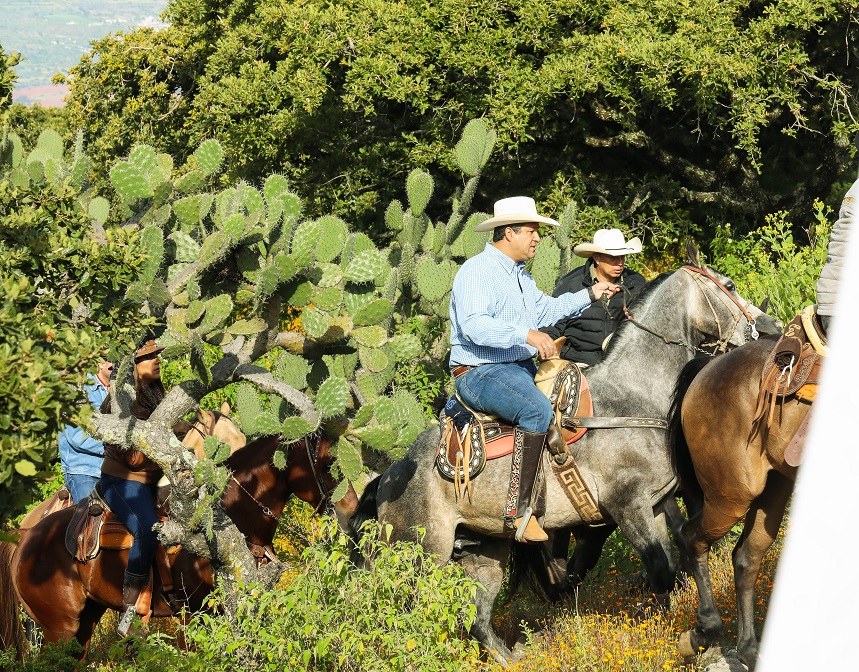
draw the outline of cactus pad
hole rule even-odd
[[[327,331],[329,322],[328,317],[324,312],[314,307],[304,308],[301,316],[302,328],[309,337],[316,339],[320,337]]]
[[[343,414],[350,397],[349,386],[346,380],[339,377],[333,376],[326,379],[320,386],[316,396],[316,407],[322,418],[327,418]]]
[[[334,261],[342,252],[347,238],[348,232],[346,224],[340,218],[333,216],[326,216],[321,218],[317,222],[317,239],[316,243],[315,254],[317,261],[324,263],[328,263]]]
[[[455,158],[460,170],[468,176],[473,177],[477,175],[489,159],[496,139],[496,134],[483,119],[473,119],[466,125],[461,138],[455,147]]]
[[[373,348],[360,346],[358,350],[361,363],[364,368],[372,372],[377,373],[385,370],[390,364],[389,360],[385,352],[380,348]]]
[[[186,233],[181,231],[175,231],[168,236],[174,246],[174,260],[186,263],[193,263],[199,258],[200,250],[200,245]]]
[[[383,298],[379,298],[371,301],[364,306],[354,315],[353,319],[356,326],[372,325],[378,324],[388,317],[393,310],[393,305],[390,300]]]
[[[394,232],[398,232],[402,230],[404,225],[404,212],[402,204],[399,200],[393,200],[386,209],[385,220],[387,227]]]
[[[335,445],[334,450],[337,456],[337,461],[344,476],[351,481],[355,481],[362,475],[362,463],[360,450],[344,437],[341,437]]]
[[[329,320],[328,327],[325,332],[318,340],[323,343],[332,343],[343,340],[349,336],[353,329],[353,323],[351,318],[347,316],[338,316]]]
[[[304,357],[287,352],[282,352],[273,370],[273,374],[276,379],[298,390],[304,389],[307,385],[307,377],[311,368]]]
[[[378,326],[361,327],[352,332],[352,336],[359,345],[369,347],[379,347],[388,341],[386,330]]]
[[[288,418],[281,424],[280,431],[283,441],[288,443],[295,441],[312,432],[315,431],[315,427],[309,422],[303,418],[295,415],[294,417]]]
[[[187,325],[191,326],[199,320],[201,319],[205,312],[206,308],[206,304],[203,301],[197,300],[191,302],[186,311],[185,320]]]
[[[206,175],[212,175],[219,169],[224,157],[223,150],[219,142],[213,139],[209,139],[202,142],[194,153],[198,165],[201,171]]]
[[[430,256],[424,256],[418,263],[415,270],[415,281],[422,296],[431,302],[436,302],[442,299],[451,288],[455,273],[454,264],[448,260],[437,264]]]
[[[202,171],[196,170],[192,170],[177,179],[174,185],[177,191],[186,194],[190,194],[201,191],[205,185],[205,175]]]
[[[275,435],[280,433],[281,424],[273,414],[264,412],[252,418],[251,429],[251,433],[261,435]]]
[[[355,285],[356,284],[348,283],[345,288],[344,293],[344,304],[347,311],[354,316],[364,307],[370,303],[375,297],[375,293],[372,287]]]
[[[297,259],[308,259],[312,258],[317,242],[318,223],[314,221],[306,221],[299,224],[293,235],[291,248],[291,252]]]
[[[224,323],[231,313],[233,309],[233,303],[231,297],[227,294],[221,294],[206,301],[206,309],[204,318],[199,328],[200,332],[205,334],[218,328]]]
[[[336,287],[329,287],[315,293],[311,301],[315,306],[324,311],[330,312],[339,307],[342,302],[342,290]]]
[[[111,183],[123,199],[128,200],[151,197],[154,194],[144,174],[140,171],[138,167],[130,163],[124,162],[119,162],[112,167],[109,173]]]
[[[365,404],[357,411],[352,421],[352,429],[362,427],[367,424],[372,420],[374,413],[374,408],[373,404]]]
[[[371,282],[388,267],[387,261],[383,255],[375,249],[369,249],[358,252],[352,256],[346,267],[344,274],[345,278],[353,282]]]
[[[355,429],[350,434],[360,440],[371,449],[385,453],[391,450],[394,446],[397,434],[396,430],[389,426],[385,425],[372,425]]]
[[[422,347],[419,338],[413,334],[400,334],[390,338],[390,344],[391,348],[395,353],[398,360],[403,361],[416,359],[422,354]]]
[[[238,387],[236,394],[236,409],[239,416],[243,421],[248,422],[264,412],[262,399],[256,387],[248,383],[241,383]]]
[[[234,335],[252,335],[263,332],[268,328],[264,320],[258,317],[247,320],[243,319],[237,321],[231,325],[228,329],[229,332]]]
[[[108,200],[102,197],[95,197],[90,202],[88,208],[88,213],[90,217],[102,225],[106,222],[109,215],[110,206]]]
[[[537,245],[536,254],[531,263],[530,268],[530,273],[534,279],[539,289],[545,293],[551,294],[558,278],[558,274],[560,263],[561,251],[551,238],[545,238]]]
[[[423,213],[432,195],[434,187],[434,182],[432,177],[426,172],[419,169],[415,169],[409,174],[406,185],[409,204],[411,212],[414,217],[420,217]]]

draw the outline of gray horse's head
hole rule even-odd
[[[733,280],[702,263],[696,246],[690,242],[687,246],[688,265],[683,269],[688,271],[695,281],[698,291],[698,301],[702,302],[701,310],[697,312],[699,318],[696,326],[701,333],[707,334],[717,340],[713,342],[723,349],[728,346],[739,346],[756,339],[761,334],[781,333],[782,325],[778,320],[767,314],[739,294]]]

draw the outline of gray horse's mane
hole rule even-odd
[[[647,282],[639,293],[627,307],[632,310],[637,306],[645,305],[649,302],[650,298],[667,279],[673,275],[674,271],[667,271],[662,273],[651,281]],[[606,347],[605,352],[605,357],[615,348],[621,334],[624,330],[629,328],[630,324],[628,320],[622,320],[613,336]]]

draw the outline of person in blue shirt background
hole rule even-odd
[[[64,481],[74,504],[89,495],[101,475],[101,471],[104,451],[103,444],[87,434],[80,428],[67,424],[59,436],[59,450]],[[90,381],[84,388],[90,404],[98,410],[108,394],[110,378],[113,367],[112,362],[102,362],[96,375],[88,377]]]
[[[620,290],[614,283],[601,281],[573,293],[565,293],[556,298],[545,295],[525,269],[525,262],[534,258],[541,225],[558,226],[556,221],[537,214],[534,200],[527,197],[512,197],[495,202],[494,216],[475,227],[475,231],[494,231],[492,240],[482,252],[465,262],[455,277],[450,299],[451,341],[450,365],[458,396],[469,407],[481,412],[496,415],[515,425],[513,462],[507,499],[504,509],[505,527],[516,531],[516,541],[537,542],[546,540],[547,536],[533,516],[532,495],[553,413],[550,401],[535,385],[535,355],[547,360],[557,354],[553,338],[538,330],[566,318],[575,319],[594,301],[612,296]]]

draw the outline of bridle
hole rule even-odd
[[[195,430],[204,440],[209,436],[214,436],[215,427],[222,414],[211,411],[203,411],[201,408],[201,413],[207,414],[211,418],[211,423],[207,427],[204,422],[200,421],[203,425],[206,431],[205,433],[198,427],[196,422],[191,425],[191,429]]]
[[[314,510],[314,514],[325,513],[333,513],[333,503],[331,499],[333,492],[325,485],[324,478],[321,471],[317,469],[319,450],[319,446],[324,439],[320,436],[319,441],[315,442],[316,447],[312,449],[310,440],[306,435],[303,439],[308,460],[320,495],[320,502]],[[245,537],[246,542],[252,554],[256,558],[258,566],[277,559],[272,547],[254,543]],[[235,475],[231,475],[231,479],[246,496],[258,506],[264,516],[270,518],[279,524],[281,517],[260,501],[251,493],[236,479]]]
[[[736,330],[742,317],[746,319],[745,337],[746,341],[757,340],[759,336],[755,326],[755,321],[749,312],[723,284],[711,274],[706,267],[701,268],[690,265],[684,265],[681,269],[689,273],[695,281],[702,293],[713,315],[719,334],[718,340],[713,343],[705,343],[699,346],[680,340],[672,340],[635,320],[627,306],[627,296],[629,292],[625,289],[623,311],[629,321],[639,328],[659,338],[666,344],[684,347],[692,352],[713,356],[726,350],[731,336]],[[734,324],[723,338],[721,325],[715,307],[710,299],[711,294],[705,282],[705,278],[713,282],[722,294],[716,295],[726,306],[722,293],[741,311],[734,315]],[[710,346],[714,347],[712,352],[703,349]]]

